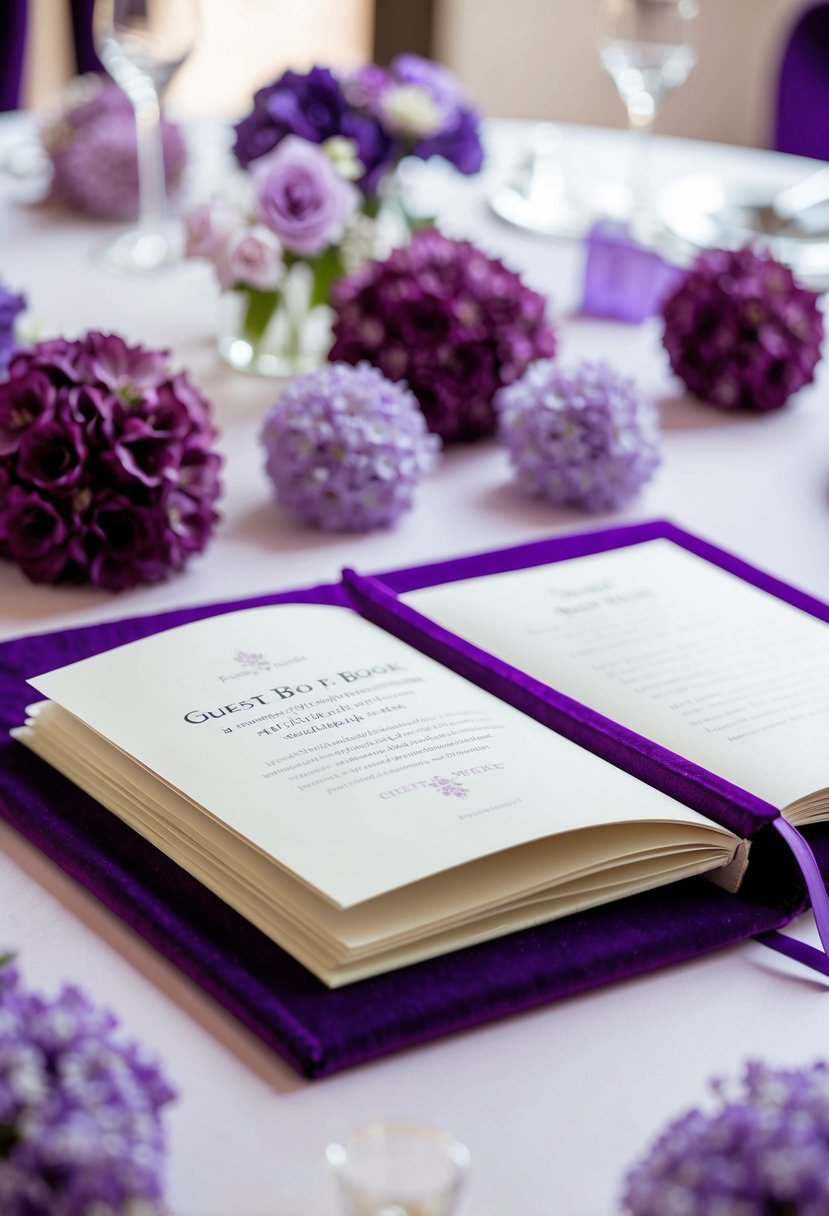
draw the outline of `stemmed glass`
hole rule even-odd
[[[96,50],[108,74],[122,88],[134,108],[136,123],[139,189],[139,216],[137,228],[123,234],[103,250],[100,261],[109,269],[133,273],[151,271],[176,261],[180,250],[169,232],[161,131],[161,101],[166,88],[191,51],[198,28],[198,0],[95,0],[93,27]]]
[[[650,213],[650,138],[655,118],[666,96],[683,84],[696,61],[692,27],[698,13],[697,0],[601,0],[598,43],[602,65],[613,80],[626,107],[633,146],[630,163],[631,219],[634,226],[646,226]]]

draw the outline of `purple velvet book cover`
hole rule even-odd
[[[0,814],[261,1039],[308,1077],[322,1076],[379,1055],[703,953],[786,924],[805,903],[803,886],[787,848],[769,826],[774,810],[623,729],[514,671],[402,609],[394,593],[447,580],[552,561],[665,536],[826,620],[828,608],[667,524],[655,523],[563,538],[365,579],[353,575],[340,586],[329,586],[14,640],[0,646]],[[730,818],[754,839],[749,879],[736,897],[701,879],[693,879],[331,991],[255,928],[118,819],[9,737],[32,697],[27,677],[187,621],[262,603],[336,603],[352,607],[571,737],[724,821]],[[820,860],[829,860],[829,830],[817,829],[810,838]]]

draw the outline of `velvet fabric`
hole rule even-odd
[[[774,146],[778,151],[829,160],[829,130],[825,121],[829,100],[829,4],[823,0],[807,7],[795,20],[784,51],[779,75],[775,123]]]
[[[789,849],[769,824],[754,834],[748,879],[735,897],[703,879],[691,879],[332,991],[145,840],[8,735],[9,729],[23,721],[26,704],[34,698],[26,678],[148,634],[221,612],[272,602],[356,604],[344,586],[321,586],[302,591],[113,622],[10,641],[0,646],[0,815],[304,1075],[316,1078],[385,1053],[658,967],[669,965],[757,934],[781,928],[806,904],[805,890]],[[551,545],[560,557],[663,535],[684,536],[666,525],[648,525],[556,541],[381,577],[383,585],[415,586],[515,563],[514,567],[550,560]],[[829,828],[812,830],[809,839],[822,866],[829,864]],[[746,577],[741,562],[728,567]]]

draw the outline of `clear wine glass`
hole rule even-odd
[[[601,0],[598,44],[602,65],[613,80],[626,107],[633,146],[630,161],[631,217],[634,226],[645,224],[650,216],[650,149],[652,128],[659,109],[668,94],[682,85],[696,62],[693,27],[698,11],[697,0]]]
[[[136,124],[139,190],[139,215],[137,227],[121,235],[103,250],[100,261],[108,268],[135,274],[155,270],[176,260],[181,249],[169,229],[161,132],[161,102],[166,88],[191,51],[196,39],[199,20],[198,0],[95,0],[93,27],[96,50],[108,74],[122,88],[134,108]]]

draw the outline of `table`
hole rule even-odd
[[[323,1159],[325,1145],[355,1124],[377,1116],[412,1116],[445,1126],[468,1145],[474,1158],[462,1216],[509,1211],[593,1216],[614,1211],[623,1173],[666,1119],[701,1100],[708,1076],[735,1073],[747,1057],[800,1065],[825,1054],[826,981],[753,942],[399,1054],[322,1081],[306,1084],[36,851],[0,824],[0,946],[15,948],[27,983],[52,993],[61,981],[74,980],[118,1013],[127,1031],[162,1058],[181,1095],[169,1116],[169,1203],[181,1216],[271,1216],[336,1210]],[[0,564],[0,637],[334,580],[344,564],[371,571],[622,521],[667,517],[817,595],[829,598],[829,418],[826,371],[785,410],[768,417],[732,418],[689,401],[669,374],[656,320],[634,327],[577,317],[582,251],[576,244],[539,239],[501,224],[487,211],[486,193],[520,155],[528,124],[502,122],[489,125],[490,168],[473,182],[435,171],[418,186],[439,209],[447,232],[469,235],[514,266],[553,300],[563,361],[602,357],[632,375],[659,404],[665,431],[665,463],[656,478],[625,512],[593,518],[526,500],[512,484],[506,455],[492,442],[450,451],[397,530],[361,536],[320,536],[293,523],[272,505],[257,440],[259,423],[276,390],[272,382],[244,377],[220,365],[213,348],[215,292],[207,267],[192,262],[148,280],[118,279],[96,268],[90,251],[107,236],[105,225],[21,203],[19,183],[0,180],[0,276],[28,292],[30,308],[51,331],[72,335],[90,327],[113,330],[134,341],[169,346],[214,402],[226,458],[223,524],[210,549],[170,582],[114,597],[94,590],[33,587],[10,565]],[[703,170],[724,171],[782,186],[810,165],[764,152],[658,139],[653,162],[656,181]],[[572,127],[564,130],[568,172],[624,174],[625,145],[622,133]],[[220,145],[202,133],[198,140],[214,172]],[[18,137],[20,121],[0,125],[0,142]],[[814,942],[811,917],[803,917],[794,930]]]

